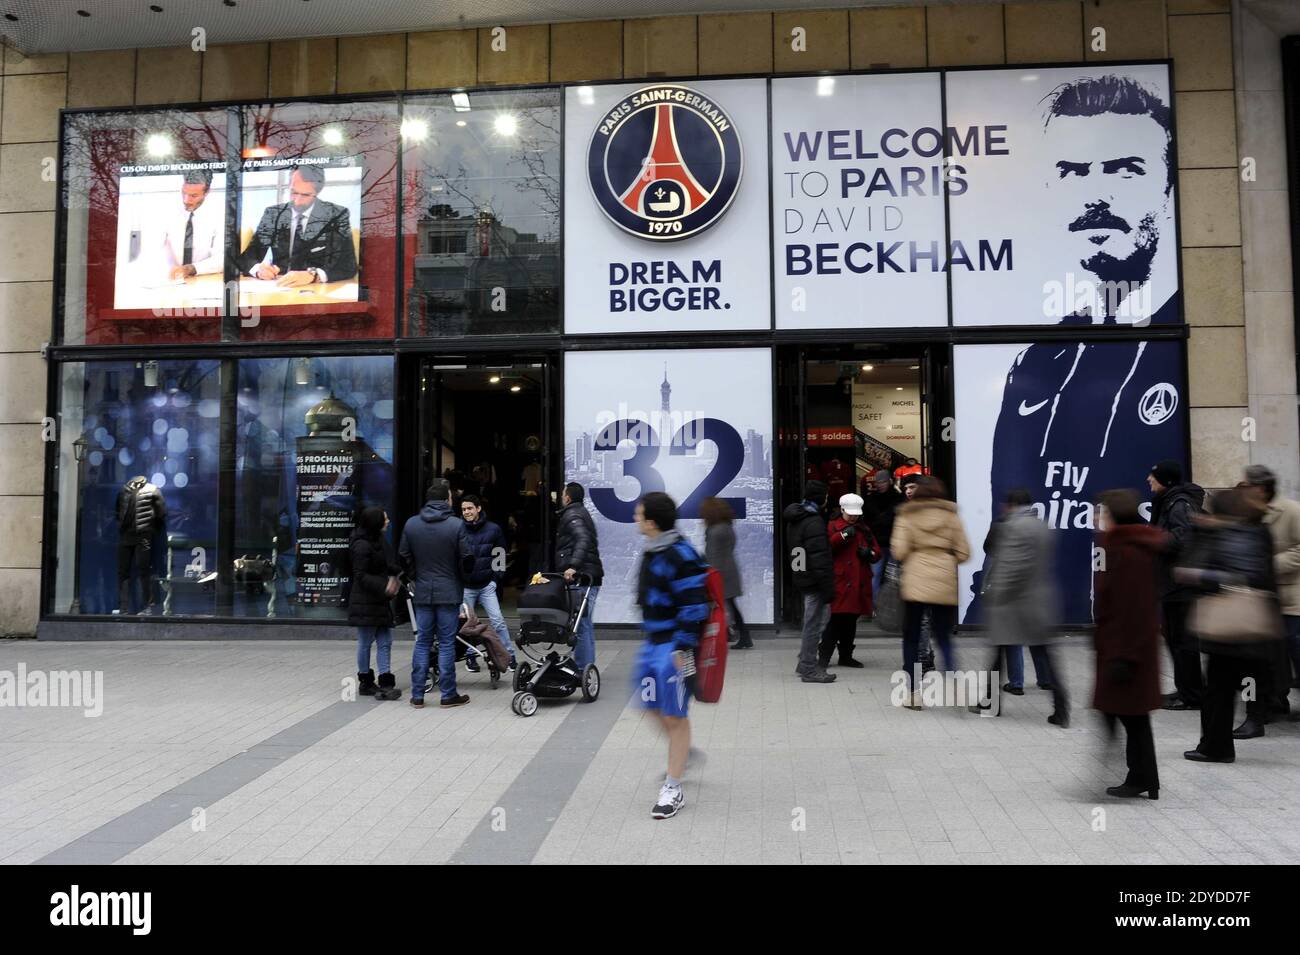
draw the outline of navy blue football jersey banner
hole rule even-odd
[[[956,346],[954,350],[955,425],[958,499],[974,555],[961,569],[961,603],[963,623],[980,623],[978,593],[985,559],[981,545],[1007,491],[1019,487],[1029,491],[1039,514],[1057,533],[1056,565],[1062,623],[1090,623],[1096,500],[1101,491],[1132,487],[1149,500],[1145,479],[1154,463],[1167,458],[1187,463],[1186,393],[1181,341],[1094,343],[1063,342]]]

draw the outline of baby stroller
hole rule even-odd
[[[465,659],[468,652],[473,651],[479,653],[486,660],[491,689],[496,689],[502,674],[508,667],[508,657],[496,636],[489,627],[476,621],[470,609],[462,604],[458,631],[455,637],[455,655],[453,666]],[[431,650],[429,670],[425,686],[426,694],[434,689],[438,680],[438,648],[436,636]],[[416,618],[411,584],[407,583],[403,587],[413,634],[416,630]]]
[[[518,608],[521,624],[515,643],[528,662],[518,659],[514,680],[515,695],[512,700],[511,708],[518,716],[529,717],[537,712],[540,698],[565,698],[580,690],[585,703],[596,701],[600,690],[600,673],[593,663],[579,670],[573,655],[578,622],[585,611],[593,579],[584,573],[578,576],[578,586],[572,588],[560,573],[535,574],[519,596]]]

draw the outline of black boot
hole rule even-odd
[[[372,696],[376,694],[376,688],[375,675],[372,669],[365,672],[357,674],[359,684],[358,691],[359,695]]]
[[[746,633],[742,633],[737,638],[736,642],[731,645],[731,649],[740,650],[753,648],[754,645],[750,636]]]
[[[852,668],[862,668],[865,666],[862,662],[858,661],[852,657],[852,649],[847,653],[840,653],[838,660],[838,666]]]
[[[383,701],[396,700],[401,698],[401,690],[396,688],[394,675],[391,672],[387,673],[383,673],[378,676],[378,691],[374,694],[377,701]]]
[[[1232,735],[1235,740],[1244,740],[1262,737],[1265,735],[1265,729],[1261,722],[1253,718],[1249,717],[1233,730]]]

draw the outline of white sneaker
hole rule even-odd
[[[665,783],[662,787],[656,804],[652,809],[652,818],[659,819],[669,818],[677,813],[684,806],[684,795],[681,786],[670,786]]]

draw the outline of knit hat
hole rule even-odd
[[[1168,488],[1176,485],[1182,482],[1182,471],[1181,466],[1177,461],[1170,459],[1165,459],[1153,466],[1150,472],[1163,487]]]
[[[809,480],[805,487],[804,500],[816,502],[820,505],[825,503],[829,489],[826,483],[819,480]]]

